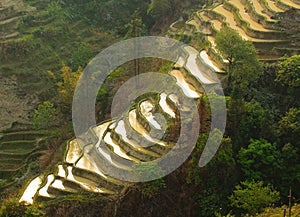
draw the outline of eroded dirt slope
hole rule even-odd
[[[29,124],[31,119],[31,112],[33,111],[34,107],[37,103],[37,98],[33,95],[29,95],[23,91],[19,86],[17,82],[17,78],[13,76],[7,77],[0,76],[0,132],[11,127],[13,123]]]

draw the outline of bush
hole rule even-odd
[[[272,185],[263,186],[263,182],[261,181],[256,182],[254,181],[250,181],[252,182],[245,181],[236,186],[234,191],[233,192],[233,193],[229,198],[231,202],[231,206],[237,208],[243,212],[253,215],[257,213],[262,211],[265,208],[278,201],[280,198],[279,192],[273,189]]]
[[[34,110],[34,127],[37,129],[46,129],[50,127],[55,125],[57,121],[57,111],[55,107],[54,108],[54,104],[48,101],[46,101],[41,104],[40,104],[36,110]]]
[[[0,209],[0,216],[3,217],[40,217],[45,215],[45,214],[37,205],[33,205],[27,206],[23,203],[19,203],[17,199],[16,198],[12,198],[7,200],[5,200]]]
[[[150,182],[145,182],[141,183],[141,187],[140,190],[143,196],[151,198],[152,197],[161,189],[166,188],[166,185],[164,179],[160,178],[161,179],[157,179]],[[134,174],[139,175],[144,175],[148,176],[146,177],[149,178],[154,177],[158,175],[162,172],[160,168],[156,165],[152,163],[140,163],[136,165],[133,171]],[[147,173],[145,174],[145,171],[147,171]]]

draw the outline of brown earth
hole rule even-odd
[[[11,127],[14,123],[27,124],[31,123],[32,112],[34,108],[38,101],[36,96],[27,94],[26,92],[21,89],[19,85],[15,76],[7,77],[0,76],[0,131],[3,131]]]

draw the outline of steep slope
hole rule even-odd
[[[175,93],[169,94],[162,92],[161,93],[142,99],[136,104],[132,105],[132,109],[117,119],[109,121],[105,121],[98,126],[89,130],[86,134],[89,138],[90,144],[81,149],[80,144],[80,139],[75,139],[70,141],[64,158],[61,164],[57,165],[52,173],[43,174],[36,178],[30,183],[20,199],[20,202],[24,202],[30,204],[36,201],[44,201],[61,199],[79,195],[84,191],[102,195],[105,197],[113,195],[122,195],[122,193],[131,183],[118,180],[110,176],[112,172],[118,174],[127,173],[131,173],[131,167],[136,163],[149,162],[162,157],[172,149],[180,128],[179,111],[188,114],[193,114],[191,108],[179,101],[178,97]],[[198,88],[201,84],[211,86],[217,84],[217,81],[207,73],[208,69],[212,72],[217,68],[207,59],[205,55],[201,55],[194,49],[188,46],[181,49],[187,54],[179,58],[175,68],[170,73],[186,97],[194,99],[199,103],[204,90]],[[159,118],[154,115],[157,112],[164,116],[167,126],[163,127],[162,123]],[[163,138],[156,138],[161,129],[166,129]],[[188,71],[183,70],[184,65]],[[144,147],[142,144],[150,144]]]
[[[291,26],[298,26],[296,14],[300,6],[297,1],[289,1],[285,2],[281,1],[277,1],[253,0],[238,0],[236,1],[223,1],[220,3],[216,3],[204,9],[197,11],[190,20],[186,21],[186,25],[180,28],[176,28],[173,24],[170,29],[169,34],[174,36],[183,34],[190,35],[197,33],[201,35],[209,41],[213,49],[206,48],[210,54],[212,59],[216,60],[220,66],[224,65],[216,55],[217,51],[214,53],[214,37],[219,30],[225,25],[235,30],[246,40],[252,41],[256,47],[260,57],[263,60],[275,60],[284,55],[285,53],[289,55],[299,53],[299,46],[294,43],[297,34],[288,28],[289,19],[293,19]],[[289,17],[288,13],[295,13]]]

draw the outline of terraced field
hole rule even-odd
[[[290,6],[291,7],[298,9],[300,9],[300,5],[296,4],[296,3],[290,0],[285,0],[281,2],[283,2],[283,3]]]
[[[159,94],[143,99],[136,104],[126,113],[117,119],[106,121],[98,126],[91,129],[86,134],[90,139],[90,144],[81,148],[81,139],[74,139],[69,142],[62,164],[57,165],[54,169],[52,173],[42,174],[31,181],[19,201],[31,204],[35,201],[46,201],[64,198],[82,193],[84,191],[102,195],[105,197],[121,194],[131,183],[124,181],[117,180],[111,176],[112,172],[121,174],[125,172],[129,173],[133,164],[152,161],[161,157],[168,153],[173,147],[180,130],[179,123],[179,111],[187,113],[193,112],[190,108],[182,103],[174,93],[169,94],[162,92]],[[219,70],[203,50],[201,54],[191,47],[182,47],[183,52],[187,57],[183,56],[179,57],[175,68],[170,73],[186,97],[198,101],[202,97],[203,91],[198,87],[202,84],[207,85],[215,85],[216,81],[214,77],[210,77],[207,71],[212,71]],[[164,135],[160,135],[161,130],[165,132]],[[155,114],[163,115],[163,119]],[[188,72],[183,69],[184,65]]]
[[[257,13],[265,17],[270,21],[276,21],[272,18],[266,13],[266,11],[261,4],[262,3],[258,0],[252,0],[253,5]]]
[[[42,174],[32,180],[28,185],[19,201],[31,204],[35,201],[46,201],[66,198],[86,192],[97,194],[107,197],[122,194],[131,183],[111,177],[111,171],[118,172],[130,171],[132,164],[152,161],[161,157],[171,150],[179,130],[178,122],[179,116],[179,111],[192,112],[188,107],[181,106],[177,96],[162,92],[157,95],[145,98],[132,106],[129,112],[113,120],[108,120],[87,132],[91,139],[91,143],[82,149],[80,139],[74,139],[68,142],[68,146],[63,160],[50,172]],[[203,33],[211,44],[212,50],[218,54],[214,44],[216,32],[220,31],[223,25],[227,25],[238,32],[246,40],[253,41],[257,47],[264,47],[258,49],[261,55],[270,55],[271,59],[278,59],[278,55],[272,53],[273,48],[280,45],[289,46],[289,40],[284,40],[280,30],[268,29],[254,18],[250,13],[245,12],[245,8],[241,1],[230,0],[227,6],[231,3],[237,8],[238,12],[231,10],[223,4],[217,4],[209,10],[200,10],[187,24],[196,28],[183,29],[184,34],[193,34],[193,31]],[[185,96],[198,102],[204,91],[200,88],[201,84],[210,85],[215,85],[216,81],[205,72],[223,72],[221,64],[216,62],[205,50],[199,52],[190,47],[183,47],[183,52],[188,55],[179,59],[170,73],[174,78]],[[0,155],[6,156],[1,162],[5,165],[2,170],[21,171],[23,161],[38,149],[40,142],[34,139],[16,140],[10,142],[4,139],[1,144],[2,151]],[[260,0],[253,2],[258,13],[273,21],[278,22],[263,12],[264,8]],[[158,136],[160,131],[165,128],[165,123],[155,114],[158,110],[164,117],[167,124],[167,132],[162,138]],[[285,12],[275,2],[268,0],[267,5],[276,13]],[[290,7],[298,7],[297,3],[293,2],[294,6],[289,2]],[[5,22],[13,23],[14,19],[3,22],[5,27]],[[151,144],[151,146],[140,146],[140,144]],[[226,61],[221,57],[224,65]],[[269,35],[275,38],[270,40]],[[237,19],[238,15],[242,18]]]
[[[279,19],[280,13],[283,13],[290,9],[300,9],[300,4],[296,1],[289,0],[285,1],[261,0],[228,0],[221,3],[216,3],[208,9],[200,10],[196,13],[194,20],[198,20],[200,22],[194,24],[198,32],[202,33],[212,45],[211,47],[217,55],[218,51],[215,49],[214,38],[217,32],[225,25],[226,25],[235,30],[240,34],[242,38],[253,42],[257,49],[259,55],[261,59],[276,60],[286,51],[290,48],[292,52],[300,48],[295,48],[292,43],[293,37],[286,32],[282,31]]]
[[[239,25],[235,20],[235,18],[233,14],[229,11],[224,8],[223,5],[220,5],[215,8],[214,7],[214,12],[215,12],[220,15],[223,15],[225,19],[225,21],[229,26],[231,28],[235,30],[241,35],[243,39],[248,40],[259,43],[260,42],[264,43],[273,42],[280,42],[283,40],[272,40],[255,38],[248,35]],[[222,29],[220,28],[222,24],[220,21],[216,20],[211,20],[212,25],[218,30],[218,29]],[[271,31],[270,29],[269,31]]]
[[[16,37],[19,35],[18,28],[18,24],[22,17],[31,12],[35,10],[36,9],[27,5],[21,0],[6,0],[0,2],[0,40],[3,39],[8,39]]]
[[[217,20],[212,20],[210,21],[216,30],[219,31],[221,30],[223,24],[221,24],[223,23]]]
[[[199,23],[194,19],[191,20],[186,23],[195,27],[197,32],[200,32],[201,30],[200,31],[201,27],[200,28]]]
[[[272,30],[266,29],[263,25],[253,20],[252,18],[245,8],[245,6],[239,1],[230,1],[230,5],[231,4],[237,8],[239,9],[239,13],[245,21],[249,23],[251,28],[255,30],[262,31],[274,31]]]
[[[244,39],[248,40],[248,37],[244,30],[238,26],[236,22],[233,14],[229,11],[224,8],[223,5],[220,5],[215,8],[214,7],[214,11],[221,15],[223,15],[225,18],[226,19],[225,22],[229,24],[229,27],[237,31]]]
[[[268,5],[273,11],[278,12],[283,12],[285,11],[277,6],[275,1],[269,0],[271,1],[267,1]]]
[[[8,186],[15,183],[21,183],[24,181],[25,177],[30,171],[30,167],[27,166],[36,160],[40,155],[40,151],[44,149],[45,135],[48,133],[45,131],[20,131],[18,132],[4,133],[0,134],[0,177],[4,182],[2,187]]]

